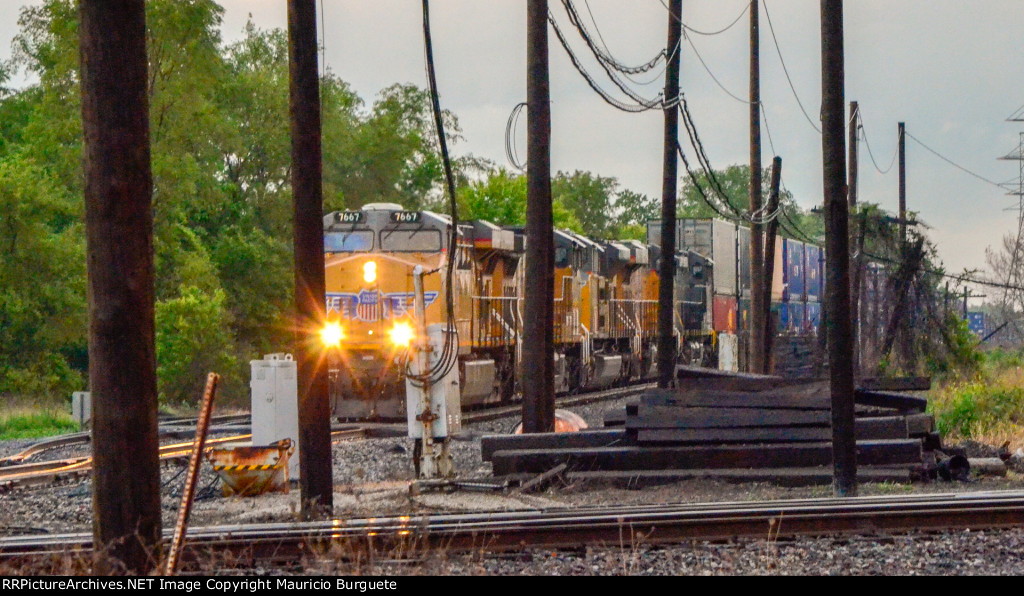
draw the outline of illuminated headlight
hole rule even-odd
[[[377,264],[373,261],[367,261],[363,266],[363,278],[366,283],[372,283],[376,281],[377,277]]]
[[[320,331],[320,334],[322,342],[326,347],[338,347],[344,338],[344,334],[339,323],[335,322],[331,323],[327,323]]]
[[[414,336],[414,332],[412,327],[409,323],[399,322],[394,325],[388,332],[389,338],[394,345],[404,347],[408,347],[411,343]]]

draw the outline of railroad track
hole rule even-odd
[[[21,464],[8,465],[0,468],[0,493],[16,488],[50,485],[65,480],[72,479],[90,474],[92,466],[92,458],[87,456],[77,457]],[[85,441],[80,441],[79,433],[41,442],[43,445],[36,450],[37,444],[10,458],[11,461],[21,461],[48,449],[89,442],[87,436]],[[162,462],[187,459],[191,454],[193,447],[193,441],[162,445],[159,450],[159,457]],[[251,441],[251,434],[242,434],[224,437],[209,438],[204,442],[207,447],[237,443],[247,443]],[[366,436],[363,428],[349,428],[332,432],[332,441],[358,440]]]
[[[695,540],[715,541],[736,538],[776,540],[798,536],[869,535],[923,531],[974,530],[1024,526],[1024,491],[1000,493],[953,494],[672,505],[588,507],[541,510],[382,517],[309,523],[259,524],[191,528],[186,546],[186,560],[210,559],[235,561],[240,567],[275,564],[294,564],[304,558],[325,556],[329,552],[361,557],[370,549],[385,559],[387,553],[399,552],[406,558],[441,548],[448,552],[496,552],[534,548],[552,549],[597,546],[632,549],[638,545],[684,543]],[[26,536],[0,539],[0,562],[12,562],[72,553],[89,554],[92,537],[88,533],[45,536]]]

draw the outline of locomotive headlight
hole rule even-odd
[[[363,266],[363,278],[366,283],[372,283],[376,281],[377,277],[377,264],[373,261],[367,261]]]
[[[391,341],[395,346],[408,347],[411,343],[414,336],[414,332],[412,326],[408,323],[404,322],[395,323],[388,333]]]
[[[339,323],[335,322],[331,322],[326,324],[320,331],[321,340],[325,347],[339,347],[344,338],[344,334]]]

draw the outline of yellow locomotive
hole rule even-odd
[[[521,354],[522,307],[525,236],[520,228],[505,229],[482,220],[459,224],[456,246],[451,246],[451,218],[427,211],[408,211],[393,203],[374,203],[355,211],[332,212],[324,217],[327,324],[323,332],[325,344],[336,346],[330,350],[330,379],[334,415],[343,419],[398,419],[406,417],[404,370],[415,329],[413,271],[417,264],[430,274],[424,277],[425,325],[443,323],[456,330],[461,401],[464,408],[513,400],[520,377],[517,367]],[[658,284],[655,268],[659,249],[634,241],[600,243],[567,231],[555,230],[555,390],[572,391],[613,385],[648,375],[654,363]],[[676,333],[685,343],[679,353],[691,354],[698,343],[711,341],[705,316],[710,295],[700,290],[712,264],[695,253],[678,256]],[[445,302],[448,259],[454,259],[451,308]],[[701,327],[687,330],[687,321]]]

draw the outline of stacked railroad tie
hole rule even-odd
[[[608,413],[605,429],[566,434],[501,436],[485,437],[482,441],[483,459],[492,463],[495,476],[528,476],[542,473],[566,463],[566,480],[603,480],[635,485],[703,478],[737,481],[766,481],[789,485],[828,484],[832,482],[832,455],[828,382],[731,374],[680,379],[680,389],[648,391],[622,411]],[[925,413],[926,399],[881,389],[900,385],[869,382],[856,391],[857,417],[855,422],[859,481],[908,481],[934,477],[936,462],[934,451],[942,447],[931,415]],[[903,385],[921,387],[921,379]]]

